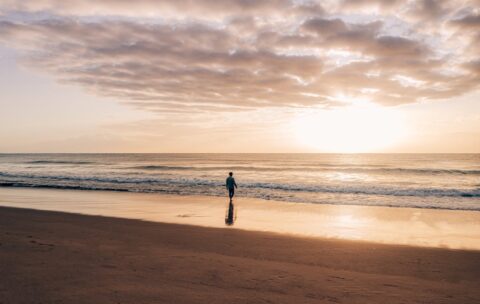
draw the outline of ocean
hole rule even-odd
[[[237,196],[279,201],[318,204],[381,206],[468,210],[480,210],[480,154],[0,154],[0,187],[32,187],[105,191],[147,192],[186,195],[226,196],[225,180],[229,171],[233,171],[238,185]]]

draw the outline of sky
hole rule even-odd
[[[123,0],[0,0],[0,152],[251,152],[480,153],[480,0],[423,0],[419,1],[383,0],[338,0],[334,1],[246,0],[139,0],[134,2]]]

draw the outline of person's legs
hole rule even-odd
[[[232,189],[229,189],[229,196],[230,200],[233,198],[234,194],[234,188],[230,188]]]

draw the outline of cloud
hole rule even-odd
[[[338,18],[334,19],[314,18],[303,23],[302,28],[307,31],[309,31],[322,36],[327,36],[336,35],[347,31],[347,26],[344,21]]]
[[[443,0],[421,0],[419,1],[413,1],[410,7],[408,12],[414,16],[423,20],[436,20],[443,17],[451,11],[451,7],[447,7],[453,3],[453,1]]]
[[[451,3],[440,3],[435,15],[425,16],[440,30],[440,24],[446,24],[445,30],[428,33],[416,30],[414,21],[404,15],[418,16],[428,1],[417,8],[403,1],[383,1],[339,2],[337,8],[312,2],[230,0],[217,2],[212,0],[188,1],[140,1],[134,5],[118,0],[105,0],[88,6],[82,1],[6,1],[0,7],[4,13],[0,20],[0,43],[23,52],[25,64],[55,76],[60,81],[82,87],[95,94],[113,97],[120,101],[149,111],[184,113],[190,112],[235,111],[272,107],[328,107],[349,103],[369,101],[391,105],[450,98],[478,89],[478,70],[472,62],[478,59],[461,53],[479,44],[474,32],[453,44],[450,28],[473,28],[478,17],[471,14],[458,16],[458,10],[450,11]],[[350,9],[376,4],[383,14],[350,14]],[[152,14],[165,12],[168,18],[146,18],[150,9]],[[400,13],[392,17],[392,6]],[[345,13],[338,13],[345,6]]]
[[[465,63],[463,66],[468,70],[469,70],[475,74],[477,75],[477,79],[480,75],[480,59],[477,60]],[[478,80],[480,80],[479,78]]]
[[[202,19],[209,18],[215,19],[230,16],[235,16],[245,14],[268,14],[274,12],[285,14],[287,10],[291,13],[321,13],[323,10],[321,4],[308,2],[303,4],[288,0],[224,0],[220,1],[212,0],[164,0],[160,1],[154,0],[137,0],[133,5],[131,1],[123,0],[100,0],[96,1],[70,0],[3,0],[0,6],[0,10],[7,11],[15,11],[35,13],[48,13],[56,15],[71,16],[89,16],[93,15],[102,16],[114,15],[118,16],[149,17],[159,17],[164,18],[173,17]]]
[[[378,7],[383,9],[387,9],[399,6],[401,3],[405,3],[405,1],[399,0],[344,0],[342,1],[341,2],[341,7],[344,8],[358,8],[369,7],[367,8]]]
[[[451,23],[456,26],[460,27],[464,29],[474,29],[478,30],[480,27],[480,14],[475,14],[477,15],[471,14],[473,15],[467,15],[461,18],[452,20]]]

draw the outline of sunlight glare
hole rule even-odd
[[[350,153],[373,152],[380,152],[400,142],[407,135],[407,125],[401,113],[393,108],[388,108],[370,104],[359,106],[350,106],[329,110],[318,110],[300,114],[292,121],[295,138],[303,145],[322,152]]]

